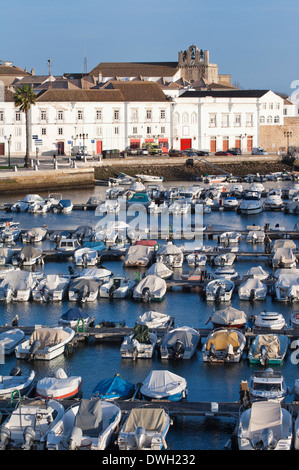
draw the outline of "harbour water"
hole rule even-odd
[[[62,367],[68,375],[81,375],[83,379],[82,393],[87,399],[98,381],[109,378],[118,373],[127,380],[134,383],[142,382],[151,370],[166,369],[184,377],[188,384],[188,400],[206,402],[231,402],[239,400],[239,389],[241,380],[247,380],[259,366],[250,365],[246,358],[235,364],[203,363],[200,347],[191,361],[163,361],[156,355],[150,360],[140,360],[134,361],[121,359],[119,348],[120,343],[89,343],[79,344],[70,355],[62,355],[51,361],[35,361],[33,365],[38,378],[52,375],[57,368]],[[217,307],[214,303],[207,303],[196,288],[187,291],[177,288],[167,292],[164,300],[160,303],[142,304],[131,299],[113,300],[99,298],[96,302],[83,304],[80,308],[94,316],[96,324],[103,320],[116,322],[125,321],[126,326],[134,326],[136,318],[145,311],[153,310],[175,316],[175,326],[190,326],[196,328],[212,327],[205,324]],[[199,417],[184,416],[176,419],[167,436],[168,450],[223,450],[236,424],[235,418]],[[74,305],[67,300],[59,303],[13,302],[0,304],[0,325],[8,324],[18,314],[20,326],[38,325],[55,325],[63,313]],[[204,224],[224,231],[245,229],[247,225],[279,224],[288,230],[292,230],[299,216],[280,212],[265,211],[257,215],[245,216],[235,212],[215,211],[204,215]],[[50,230],[74,229],[80,225],[88,225],[95,226],[98,221],[94,211],[73,211],[69,214],[55,214],[50,212],[45,214],[11,213],[6,215],[19,222],[22,229],[28,229],[46,224]],[[265,310],[283,313],[288,324],[293,311],[299,309],[299,305],[277,302],[268,295],[265,301],[253,302],[239,300],[235,292],[229,305],[244,311],[249,316]],[[97,186],[93,190],[67,191],[62,193],[64,198],[70,198],[74,204],[86,203],[91,196],[105,199],[105,187]],[[240,259],[235,262],[234,267],[241,277],[253,266],[262,266],[267,272],[272,273],[272,268],[265,258],[259,258],[258,253],[256,258]],[[298,376],[298,366],[291,362],[289,353],[282,365],[273,367],[282,371],[289,387],[292,388]],[[104,265],[116,275],[125,275],[134,279],[137,268],[124,268],[122,261],[105,260]],[[45,273],[69,273],[70,262],[49,261],[44,264],[43,269]],[[26,362],[18,361],[13,354],[0,367],[1,375],[8,375],[13,366],[17,365],[26,371],[31,366]],[[251,246],[243,239],[239,245],[239,251],[263,251],[265,246]],[[268,182],[263,184],[269,188],[290,186],[291,182]],[[16,202],[22,195],[0,196],[0,202]],[[183,271],[193,271],[185,265],[174,272],[178,279]],[[38,246],[54,249],[55,244],[47,240]],[[217,246],[217,240],[203,240],[206,245]],[[176,182],[176,186],[192,186],[192,182]],[[207,264],[207,271],[212,273],[214,268]],[[173,184],[165,182],[164,188]],[[287,400],[292,401],[293,397],[289,396]],[[48,194],[39,193],[41,197]]]

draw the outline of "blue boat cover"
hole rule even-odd
[[[120,375],[116,374],[114,377],[106,380],[100,381],[96,386],[92,392],[92,395],[98,397],[102,399],[110,399],[123,398],[131,395],[134,391],[135,385],[123,379]]]
[[[77,308],[71,308],[61,316],[61,319],[66,320],[77,320],[81,318],[83,319],[88,318],[88,316],[85,312],[84,314],[81,309]]]

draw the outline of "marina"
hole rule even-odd
[[[160,400],[148,402],[140,398],[136,391],[134,398],[116,400],[122,414],[121,425],[135,407],[164,408],[173,421],[165,437],[168,449],[188,450],[236,448],[236,431],[242,402],[240,398],[240,384],[249,380],[254,372],[266,370],[260,362],[253,364],[247,358],[255,337],[278,333],[271,328],[254,326],[254,319],[261,311],[281,313],[285,320],[285,326],[279,332],[288,342],[287,354],[281,362],[270,366],[276,371],[282,372],[290,390],[284,401],[292,407],[293,425],[298,413],[298,402],[293,390],[297,376],[297,343],[299,332],[291,323],[291,318],[299,311],[295,292],[284,301],[279,301],[277,297],[278,269],[294,271],[292,285],[296,286],[296,267],[299,251],[296,244],[299,233],[295,228],[298,215],[285,209],[291,201],[290,196],[284,200],[286,206],[278,211],[265,210],[255,215],[242,214],[236,210],[224,210],[221,202],[203,216],[204,229],[199,232],[200,237],[195,241],[168,232],[168,237],[162,229],[155,233],[154,244],[147,249],[148,263],[129,266],[124,263],[130,247],[148,245],[146,237],[117,243],[97,239],[99,260],[93,268],[103,270],[102,276],[129,279],[135,287],[144,277],[149,267],[154,265],[159,255],[159,250],[170,242],[184,252],[182,265],[167,265],[173,276],[164,279],[166,290],[162,298],[135,300],[130,293],[122,298],[113,297],[113,289],[107,297],[98,296],[91,301],[71,300],[66,293],[62,300],[54,302],[50,300],[1,300],[0,309],[1,315],[0,334],[11,329],[21,329],[27,338],[40,329],[55,328],[64,313],[77,307],[94,321],[92,326],[78,322],[72,327],[75,334],[63,353],[49,360],[16,358],[14,352],[5,358],[0,371],[7,377],[14,366],[21,368],[24,375],[33,368],[36,374],[35,381],[52,376],[61,367],[68,377],[82,376],[81,395],[89,400],[96,383],[118,374],[135,385],[138,390],[152,370],[169,371],[184,378],[187,382],[188,394],[182,401]],[[42,213],[16,212],[11,211],[16,195],[1,196],[1,219],[8,221],[11,227],[18,222],[20,230],[19,238],[12,242],[3,243],[13,251],[11,265],[41,280],[45,276],[59,276],[70,281],[79,277],[87,266],[75,265],[75,250],[60,250],[53,236],[58,233],[67,232],[67,240],[75,240],[78,227],[95,227],[99,221],[95,204],[90,206],[84,203],[92,197],[100,201],[106,201],[106,188],[98,185],[92,190],[64,191],[62,197],[72,201],[73,207],[69,213],[46,212]],[[244,352],[238,362],[204,362],[202,349],[214,328],[211,321],[214,312],[232,307],[245,313],[248,323],[240,328],[246,340]],[[171,315],[174,324],[165,328],[156,326],[152,330],[156,336],[156,343],[151,357],[122,357],[120,348],[125,338],[134,335],[137,317],[150,310]],[[171,358],[163,359],[160,345],[168,330],[188,326],[198,333],[199,339],[192,357],[187,360]],[[207,300],[205,293],[208,285],[215,277],[216,269],[224,269],[224,265],[217,266],[215,259],[225,254],[234,254],[233,268],[237,274],[234,280],[230,300]],[[252,295],[252,287],[247,301],[240,297],[239,290],[251,277],[250,269],[260,267],[261,280],[267,293],[262,300],[255,300]],[[292,242],[293,267],[283,267],[288,258],[285,252],[278,268],[273,265],[275,243]],[[18,257],[24,245],[33,246],[42,252],[42,261],[30,266],[21,265]],[[294,184],[292,180],[263,181],[265,189],[262,199],[275,187],[285,191],[290,190]],[[33,227],[45,227],[48,233],[43,240],[35,242],[23,242],[23,236]],[[0,402],[3,417],[10,413],[18,401],[16,396],[12,402],[9,398]],[[187,255],[194,252],[206,255],[205,264],[196,266],[187,260]],[[258,228],[268,239],[262,243],[248,241],[249,233]],[[221,234],[229,234],[228,230],[240,234],[237,243],[229,242],[228,235],[222,239]],[[75,398],[60,401],[65,410],[79,401]],[[121,444],[116,433],[108,448],[114,449]],[[191,227],[195,228],[195,209],[190,215]],[[178,187],[192,187],[194,182],[182,182]],[[210,183],[199,182],[205,190],[210,190]],[[225,193],[231,193],[233,183],[228,183]],[[29,395],[29,402],[34,400],[34,386]],[[174,184],[162,181],[168,191]],[[244,182],[244,192],[252,183]],[[79,249],[84,245],[81,235]],[[85,246],[92,244],[89,238]]]

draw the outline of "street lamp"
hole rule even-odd
[[[8,137],[5,136],[6,140],[7,138],[8,148],[8,167],[10,167],[10,147],[11,143],[12,135],[11,135]]]
[[[289,155],[290,154],[289,149],[289,138],[292,137],[292,132],[290,131],[286,131],[285,133],[284,131],[284,136],[287,137],[287,155]]]
[[[83,141],[83,155],[85,155],[85,139],[88,139],[88,134],[82,133],[84,134],[80,134],[80,140],[82,137]]]

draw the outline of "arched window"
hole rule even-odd
[[[180,117],[178,113],[176,112],[174,115],[174,121],[175,123],[179,123],[180,121]]]
[[[280,122],[280,118],[277,114],[274,118],[274,123],[279,123]]]
[[[260,116],[260,124],[264,124],[265,122],[265,116]]]
[[[191,116],[191,121],[193,124],[197,123],[197,113],[193,112]]]
[[[273,122],[272,117],[273,116],[268,116],[267,121],[268,124],[272,124],[272,120]]]
[[[184,124],[185,122],[185,124],[189,122],[189,118],[188,113],[184,112],[182,118]]]

